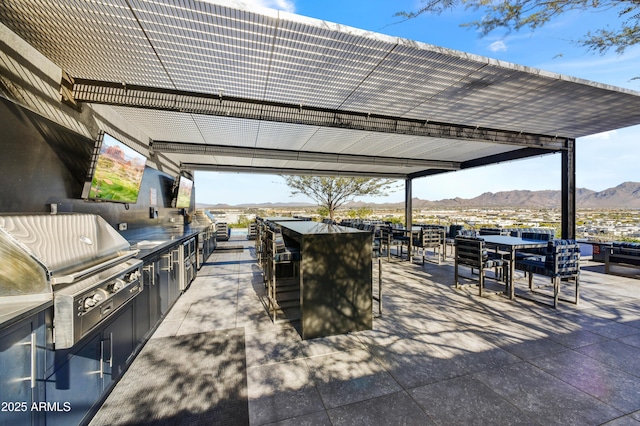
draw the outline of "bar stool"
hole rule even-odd
[[[285,321],[291,321],[299,318],[300,296],[299,266],[300,260],[300,250],[296,247],[290,246],[286,246],[280,228],[276,226],[271,226],[266,230],[268,237],[268,241],[266,253],[266,267],[263,271],[267,288],[268,311],[271,318],[274,323],[278,322],[277,316],[279,311],[283,313],[285,309],[292,311],[297,309],[299,315],[288,315]],[[283,265],[292,265],[292,272],[290,276],[278,276],[278,268],[282,269]],[[288,280],[285,284],[284,280]]]

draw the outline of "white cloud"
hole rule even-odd
[[[289,12],[294,12],[295,10],[295,5],[293,1],[289,0],[265,0],[261,2],[265,4],[265,7],[268,7],[286,11]]]
[[[616,135],[616,130],[611,130],[613,131],[608,131],[600,133],[587,136],[581,139],[586,140],[608,140],[612,139],[612,137]]]
[[[267,8],[281,10],[292,13],[295,12],[295,0],[207,0],[213,3],[222,4],[232,6],[236,6],[246,10],[249,10],[263,8]]]
[[[490,44],[488,48],[493,52],[506,51],[507,51],[507,47],[503,40],[499,40]]]

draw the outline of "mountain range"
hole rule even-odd
[[[514,191],[487,192],[471,199],[455,198],[432,201],[413,198],[413,208],[481,208],[485,207],[542,208],[559,208],[561,200],[561,190],[543,190],[539,191],[521,190],[512,190]],[[584,188],[577,188],[576,193],[576,208],[635,209],[640,209],[640,182],[625,182],[617,186],[599,192]],[[310,207],[316,205],[312,203],[281,203],[242,204],[233,206],[226,204],[197,204],[197,208],[217,209],[240,208],[260,208],[265,209],[303,207]],[[404,209],[404,203],[377,203],[354,201],[344,207],[351,208],[369,207],[376,209]]]

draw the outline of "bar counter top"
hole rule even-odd
[[[366,233],[370,233],[370,231],[358,230],[358,229],[336,225],[307,221],[276,221],[275,223],[281,227],[302,235],[338,234]]]

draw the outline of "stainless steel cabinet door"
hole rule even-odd
[[[0,338],[0,401],[2,405],[0,413],[0,425],[31,425],[31,410],[32,396],[31,379],[32,369],[31,365],[32,359],[31,355],[32,333],[31,322],[21,325]]]
[[[45,334],[43,318],[45,314],[38,314],[33,317],[17,324],[0,333],[0,425],[21,425],[44,424],[44,413],[40,412],[38,403],[44,396],[44,378]]]
[[[105,373],[101,361],[104,354],[104,343],[102,339],[102,334],[98,333],[93,338],[82,344],[78,349],[74,349],[67,362],[59,366],[53,374],[47,378],[46,387],[47,403],[60,403],[62,411],[50,411],[46,413],[46,424],[63,426],[79,424],[83,418],[102,393]],[[65,403],[71,408],[69,412],[64,411]]]

